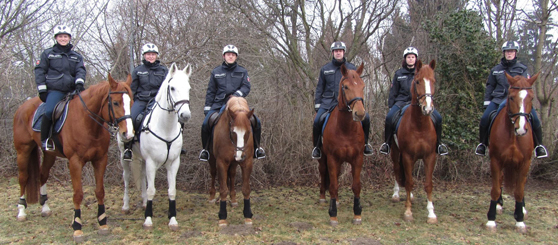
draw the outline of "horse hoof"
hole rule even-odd
[[[519,233],[523,234],[527,232],[527,230],[526,226],[516,226],[516,228],[515,229],[517,233]]]
[[[171,225],[169,225],[170,230],[173,231],[178,231],[179,230],[179,226],[175,224]]]
[[[128,215],[132,213],[131,212],[130,209],[123,209],[121,210],[122,214]]]
[[[228,224],[226,220],[219,220],[218,225],[220,227],[226,227]]]
[[[216,198],[212,199],[208,201],[210,204],[215,204],[217,200]]]
[[[326,199],[319,199],[319,203],[326,203]]]
[[[47,211],[45,212],[41,212],[41,216],[44,217],[48,217],[52,215],[52,211]]]
[[[330,220],[330,224],[332,227],[336,227],[338,225],[338,221],[336,217],[331,217]]]
[[[245,221],[245,225],[252,225],[253,224],[252,219],[248,218],[246,218]]]
[[[81,230],[78,230],[74,231],[74,236],[73,234],[74,242],[77,243],[81,243],[85,241],[85,236],[84,236],[82,231]]]
[[[427,221],[428,224],[436,224],[438,222],[437,218],[428,218]]]
[[[231,202],[231,207],[237,207],[238,206],[238,202]]]
[[[391,201],[395,203],[400,202],[400,197],[393,197],[392,196]]]
[[[412,222],[413,221],[413,217],[411,213],[411,215],[405,214],[404,215],[404,221],[408,222]]]
[[[18,216],[17,219],[17,221],[21,222],[26,221],[26,216]]]
[[[355,216],[353,219],[352,223],[355,225],[360,225],[362,224],[362,220],[361,216]]]
[[[98,231],[98,235],[106,235],[110,234],[110,231],[108,225],[104,225],[100,226]]]
[[[486,230],[492,233],[496,233],[497,229],[496,226],[486,226]]]
[[[152,230],[153,229],[153,225],[149,225],[143,224],[142,226],[144,230]]]

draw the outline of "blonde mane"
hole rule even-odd
[[[244,111],[247,112],[249,111],[249,107],[247,102],[245,98],[241,97],[232,97],[228,100],[227,105],[227,110],[229,110],[232,112],[240,112]]]

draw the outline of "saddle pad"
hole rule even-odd
[[[407,108],[408,110],[409,105],[410,104],[406,105],[400,110],[400,114],[399,114],[397,119],[396,122],[394,133],[397,134],[398,129],[402,118],[406,110]]]
[[[43,117],[45,109],[45,103],[41,103],[34,113],[32,127],[34,132],[40,132],[41,130],[42,117]],[[68,103],[66,103],[60,118],[56,119],[55,120],[53,130],[54,133],[60,133],[61,130],[66,120],[68,111]]]

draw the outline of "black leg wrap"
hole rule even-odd
[[[332,217],[337,217],[337,210],[336,203],[336,199],[331,199],[330,201],[330,205],[329,212],[328,212],[331,218]]]
[[[169,206],[168,217],[169,219],[173,217],[176,217],[176,200],[170,200],[169,198]]]
[[[354,215],[361,215],[362,211],[362,207],[360,202],[360,198],[356,198],[355,196],[354,201],[354,208],[353,206]]]
[[[23,205],[26,209],[27,207],[27,203],[25,198],[21,199],[21,197],[18,202],[19,205]]]
[[[98,205],[98,217],[97,215],[98,221],[100,226],[106,225],[107,223],[107,217],[105,211],[105,205]]]
[[[524,220],[524,215],[523,211],[524,203],[522,202],[516,202],[514,214],[514,217],[517,222],[523,222]]]
[[[492,201],[491,199],[489,210],[487,214],[487,217],[489,221],[495,221],[496,217],[496,209],[497,201]]]
[[[145,218],[149,217],[153,217],[152,202],[152,200],[148,200],[147,203],[147,205],[145,211]]]
[[[220,201],[220,210],[218,214],[219,219],[221,220],[225,220],[227,218],[226,201]]]
[[[75,212],[74,217],[74,219],[72,223],[72,228],[75,230],[82,230],[81,217],[81,210],[79,209],[75,209],[74,212]]]
[[[40,204],[41,206],[45,204],[48,199],[47,195],[40,195]]]
[[[244,199],[244,208],[243,213],[245,218],[252,218],[253,216],[252,211],[251,213],[250,199]]]

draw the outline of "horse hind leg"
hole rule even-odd
[[[217,173],[215,162],[216,161],[212,158],[210,158],[209,162],[210,168],[210,172],[211,176],[209,192],[209,202],[210,204],[214,204],[217,200],[216,196],[215,198],[216,192],[215,185],[215,181]]]
[[[20,187],[20,198],[18,202],[18,213],[16,217],[18,221],[25,221],[27,215],[25,212],[28,202],[30,204],[37,203],[39,194],[40,163],[39,152],[36,144],[32,146],[25,145],[21,146],[16,144],[18,169],[18,179]]]
[[[94,169],[95,179],[96,183],[95,194],[98,202],[98,206],[97,219],[99,225],[98,234],[101,235],[107,235],[111,232],[107,223],[107,216],[105,212],[104,197],[105,197],[104,184],[104,176],[107,164],[107,158],[105,157],[98,161],[92,162]]]
[[[325,194],[327,189],[329,185],[329,176],[327,166],[327,155],[323,154],[321,159],[317,160],[319,161],[320,182],[320,194],[319,203],[326,203],[326,196]]]
[[[131,172],[131,167],[129,162],[121,159],[121,163],[123,170],[122,177],[123,175],[124,187],[123,200],[122,213],[127,214],[131,214],[129,204],[130,201],[129,194],[130,183],[129,183]]]
[[[156,191],[155,184],[154,185],[155,180],[155,176],[157,169],[154,162],[151,160],[147,160],[145,166],[146,164],[146,168],[147,190],[146,192],[147,196],[147,200],[145,212],[145,220],[142,226],[145,230],[149,230],[153,229],[153,223],[152,219],[153,215],[153,199],[155,195]]]

